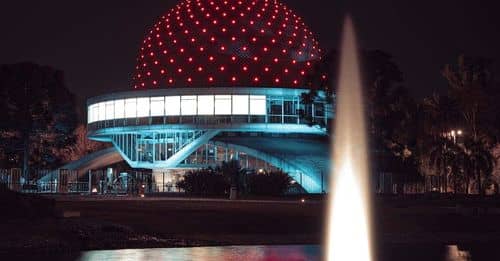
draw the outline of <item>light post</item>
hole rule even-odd
[[[463,132],[463,131],[459,129],[460,130],[451,130],[449,134],[452,138],[454,143],[456,144],[457,140],[457,136],[458,137],[462,136]]]

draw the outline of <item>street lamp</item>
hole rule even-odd
[[[462,136],[463,132],[463,131],[459,129],[460,130],[451,130],[450,135],[453,139],[454,143],[456,143],[457,136]]]

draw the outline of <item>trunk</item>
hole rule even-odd
[[[23,136],[23,171],[22,175],[24,179],[24,183],[26,183],[29,179],[29,164],[30,156],[29,131],[25,130]]]
[[[466,188],[465,194],[468,195],[469,193],[469,177],[470,176],[466,175],[466,186],[465,190]]]
[[[25,184],[29,179],[29,171],[30,149],[30,142],[31,122],[31,118],[30,105],[28,101],[28,85],[29,84],[25,83],[24,95],[25,95],[24,113],[24,117],[23,144],[23,174]]]
[[[481,176],[481,172],[476,170],[476,172],[477,186],[479,195],[482,195],[482,191]]]
[[[445,187],[447,186],[446,182],[447,178],[446,175],[447,177],[446,169],[446,165],[447,164],[443,165],[443,172],[441,180],[443,189],[441,192],[444,193],[446,193],[447,188]]]
[[[445,165],[444,170],[444,193],[446,194],[448,191],[448,175],[447,170]]]
[[[455,173],[453,176],[453,178],[454,194],[457,195],[457,190],[458,186],[457,181],[457,177]]]

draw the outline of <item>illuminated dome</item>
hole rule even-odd
[[[184,0],[164,15],[153,27],[144,41],[137,60],[136,70],[133,77],[133,85],[135,89],[147,89],[171,87],[230,87],[234,86],[291,87],[304,87],[306,77],[313,67],[314,62],[320,59],[321,51],[318,43],[301,18],[283,4],[274,0],[237,1],[233,0]]]

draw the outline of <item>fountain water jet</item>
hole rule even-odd
[[[353,24],[350,17],[346,17],[342,35],[340,67],[338,85],[336,119],[334,137],[332,148],[332,161],[334,165],[332,172],[333,181],[330,186],[330,196],[328,210],[328,225],[326,243],[326,260],[343,261],[347,260],[366,261],[372,260],[371,246],[370,219],[369,180],[368,153],[362,93],[362,87],[356,41]]]

